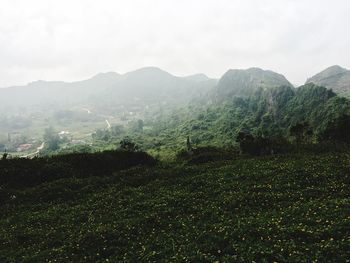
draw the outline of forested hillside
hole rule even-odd
[[[145,149],[157,154],[169,152],[175,152],[185,147],[185,143],[187,136],[195,146],[217,146],[234,147],[238,145],[236,139],[239,133],[276,141],[280,144],[286,144],[295,142],[302,143],[320,143],[332,139],[348,141],[343,131],[337,134],[336,130],[344,130],[350,114],[350,101],[328,89],[311,83],[295,88],[290,85],[278,86],[278,83],[260,86],[256,84],[265,79],[265,82],[274,83],[276,76],[283,82],[284,78],[277,74],[256,69],[231,73],[237,77],[228,78],[225,74],[216,87],[203,96],[193,99],[188,105],[164,115],[162,112],[156,112],[144,119],[144,124],[149,129],[139,130],[131,130],[127,133],[121,133],[110,131],[100,131],[95,138],[95,143],[116,143],[124,137],[128,135]],[[242,74],[246,78],[239,78]],[[240,90],[236,87],[244,87]]]

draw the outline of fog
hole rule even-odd
[[[0,0],[0,262],[272,262],[349,262],[350,88],[350,0]]]
[[[307,1],[295,0],[250,0],[246,1],[228,0],[130,0],[126,1],[98,0],[31,0],[2,0],[0,12],[0,87],[23,84],[39,79],[72,81],[88,78],[100,72],[113,71],[124,73],[145,66],[156,66],[180,76],[202,72],[211,77],[219,78],[224,72],[231,68],[259,67],[276,71],[285,75],[292,83],[303,84],[306,78],[335,63],[350,68],[350,56],[348,50],[350,39],[348,32],[350,4],[347,0],[311,0]]]

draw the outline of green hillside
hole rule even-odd
[[[199,165],[192,165],[160,163],[156,166],[139,166],[121,171],[117,169],[106,171],[92,170],[84,175],[80,166],[74,166],[68,157],[55,163],[45,159],[39,159],[35,162],[45,168],[42,176],[63,173],[69,166],[69,177],[59,178],[27,185],[25,179],[12,184],[10,179],[1,182],[0,262],[254,262],[346,262],[349,256],[349,194],[350,156],[348,152],[340,153],[333,152],[324,154],[302,154],[253,158],[243,157]],[[23,170],[37,174],[36,166],[25,160],[0,161],[2,176],[12,169]]]
[[[251,95],[247,97],[226,97],[226,101],[207,104],[195,102],[165,117],[160,114],[156,114],[145,120],[145,125],[152,128],[141,132],[130,133],[131,137],[146,150],[162,155],[168,152],[174,153],[184,147],[186,139],[189,136],[194,146],[209,146],[232,147],[236,145],[236,136],[242,132],[266,138],[276,138],[290,141],[294,139],[290,131],[296,126],[304,124],[308,127],[309,133],[304,136],[305,143],[318,143],[326,140],[325,135],[331,127],[336,126],[339,119],[350,115],[350,100],[340,97],[331,91],[313,84],[307,84],[296,89],[288,86],[272,87],[265,89],[258,89]],[[122,139],[122,136],[112,136],[107,143]]]

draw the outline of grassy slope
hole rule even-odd
[[[217,260],[225,262],[249,261],[268,262],[310,262],[314,260],[333,262],[343,262],[350,257],[349,236],[349,188],[350,154],[311,155],[251,158],[193,166],[160,166],[153,168],[140,167],[114,173],[108,177],[67,178],[25,189],[13,189],[11,194],[15,195],[0,205],[0,261],[29,262],[56,261],[117,262],[186,262],[213,262]]]

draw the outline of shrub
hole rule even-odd
[[[207,146],[205,147],[201,147],[195,148],[190,151],[183,150],[179,152],[178,152],[176,156],[178,161],[184,161],[189,164],[196,164],[212,162],[218,161],[229,160],[235,158],[236,155],[237,157],[237,153],[238,152],[233,149],[225,149],[211,146]]]
[[[30,186],[63,178],[78,177],[83,178],[91,176],[99,176],[108,175],[116,171],[127,169],[139,165],[154,165],[157,161],[151,156],[144,152],[116,151],[104,151],[106,152],[90,153],[75,153],[42,158],[36,158],[31,160],[27,159],[11,159],[4,161],[0,161],[0,185],[26,186]]]

